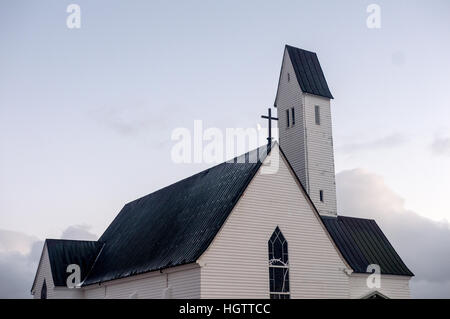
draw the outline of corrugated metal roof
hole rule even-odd
[[[330,91],[316,53],[308,51],[287,45],[286,44],[286,49],[292,62],[296,77],[301,89],[303,92],[333,99],[333,97]]]
[[[348,263],[356,273],[366,273],[368,264],[379,264],[382,274],[413,276],[415,275],[409,270],[374,220],[350,217],[342,216],[334,217],[322,216],[322,219],[327,229],[341,253]]]
[[[266,155],[266,145],[234,160],[234,164],[226,162],[192,176],[127,204],[123,208],[99,240],[105,243],[103,249],[83,285],[87,285],[125,277],[173,266],[195,262],[210,244],[260,166]],[[252,160],[240,161],[248,158],[253,159],[260,158],[260,161]]]
[[[53,279],[55,286],[66,286],[66,280],[69,274],[66,271],[69,264],[76,264],[80,266],[81,274],[81,281],[86,277],[101,249],[103,245],[100,241],[85,241],[75,240],[53,239],[46,239],[46,243],[52,272]]]

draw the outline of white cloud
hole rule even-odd
[[[342,172],[336,175],[337,180],[338,214],[375,219],[381,228],[403,260],[416,276],[411,283],[412,295],[419,298],[436,297],[443,297],[450,298],[450,274],[448,270],[450,263],[450,228],[448,222],[436,222],[421,216],[412,211],[405,209],[404,200],[390,189],[384,182],[383,178],[360,169],[356,169]]]
[[[63,232],[61,236],[62,239],[85,240],[97,241],[97,236],[89,231],[92,228],[88,225],[84,224],[80,225],[76,225],[70,226],[65,230]]]

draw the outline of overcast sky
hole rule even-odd
[[[206,127],[254,127],[267,124],[259,118],[274,101],[284,45],[288,44],[317,52],[333,96],[332,111],[338,195],[340,213],[379,218],[407,260],[421,269],[421,283],[414,287],[424,295],[427,290],[450,295],[450,278],[438,288],[431,289],[436,282],[424,274],[432,270],[412,259],[415,253],[408,249],[407,229],[399,226],[413,218],[415,231],[428,239],[424,252],[440,240],[438,255],[450,255],[449,225],[450,153],[450,1],[171,1],[14,1],[1,1],[0,9],[0,213],[0,266],[10,267],[15,257],[29,266],[34,244],[46,238],[72,237],[80,231],[89,239],[101,234],[125,203],[206,168],[207,164],[174,164],[171,159],[171,132],[178,127],[193,128],[193,120],[202,119]],[[367,181],[367,193],[381,198],[387,193],[399,209],[368,209],[346,181]],[[81,6],[81,29],[68,29],[66,8],[72,2]],[[368,29],[366,6],[378,3],[381,9],[381,29]],[[403,217],[387,219],[382,216],[391,211]],[[437,226],[443,236],[431,237]],[[370,193],[370,184],[383,185]]]

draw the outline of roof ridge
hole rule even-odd
[[[310,53],[316,54],[317,56],[317,53],[313,51],[308,50],[300,48],[287,44],[284,46],[287,47],[298,50],[303,51]]]
[[[67,241],[78,242],[89,242],[102,243],[101,241],[97,240],[84,240],[68,239],[62,239],[50,238],[46,238],[45,241],[51,242],[60,241],[64,241],[69,242]]]

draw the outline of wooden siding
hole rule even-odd
[[[334,161],[332,131],[332,124],[330,104],[330,100],[322,97],[306,94],[305,97],[305,119],[307,147],[307,156],[309,183],[309,194],[316,207],[320,213],[324,214],[337,215],[335,175]],[[315,124],[315,107],[317,104],[320,108],[320,125]],[[320,202],[319,193],[322,189],[324,193],[324,202]]]
[[[162,273],[158,271],[152,272],[147,274],[139,275],[104,283],[100,285],[93,285],[84,288],[84,297],[88,299],[100,299],[104,298],[113,299],[125,299],[129,298],[133,295],[139,299],[158,299],[163,298],[165,289],[170,287],[171,297],[179,299],[188,298],[200,298],[200,268],[195,264],[191,264],[165,269]]]
[[[47,287],[47,298],[50,299],[54,296],[54,286],[53,279],[51,274],[51,270],[49,258],[48,254],[47,245],[45,244],[42,252],[35,279],[34,286],[32,289],[33,298],[37,299],[41,299],[41,290],[43,285],[44,279]]]
[[[364,297],[374,290],[376,290],[380,292],[386,296],[393,299],[410,299],[410,292],[409,283],[410,277],[402,276],[382,275],[380,288],[368,288],[366,282],[369,275],[363,274],[352,274],[350,277],[350,284],[351,298],[362,298]]]
[[[286,49],[285,51],[282,64],[282,68],[276,104],[277,106],[279,138],[280,144],[290,163],[306,190],[309,188],[306,167],[306,153],[304,120],[303,95],[295,75],[293,67]],[[287,127],[286,110],[290,110],[291,108],[295,108],[296,123]],[[288,73],[290,78],[288,82]]]
[[[349,298],[349,277],[344,272],[346,265],[341,258],[319,218],[312,208],[305,195],[281,156],[277,174],[261,174],[261,169],[251,182],[246,191],[208,249],[199,260],[201,267],[201,298],[269,298],[268,247],[267,242],[278,225],[288,242],[290,269],[291,298]],[[265,162],[279,155],[279,147],[275,147]]]

